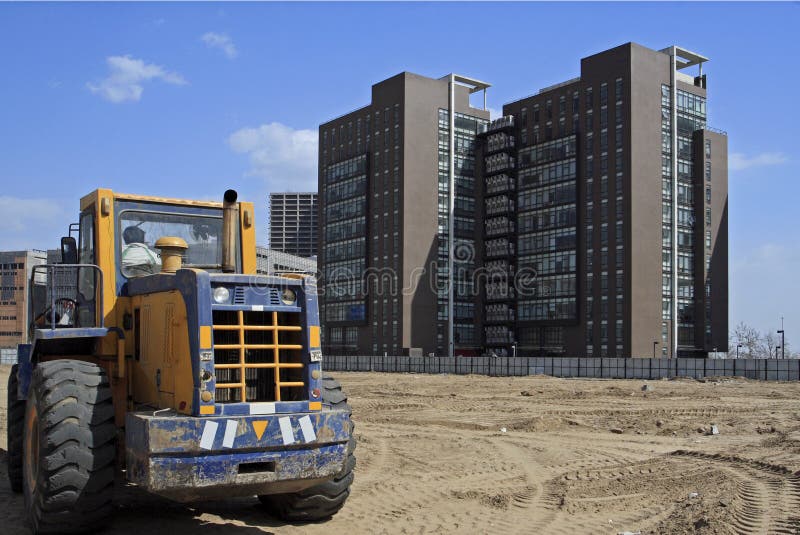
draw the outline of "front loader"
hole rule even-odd
[[[311,276],[256,276],[255,234],[252,203],[237,202],[236,191],[226,190],[222,203],[179,200],[121,194],[101,188],[82,198],[78,238],[62,237],[62,263],[33,267],[29,290],[30,343],[18,346],[18,362],[11,370],[8,393],[8,472],[13,491],[24,493],[30,524],[37,534],[95,530],[109,521],[115,481],[129,481],[145,490],[180,502],[257,495],[268,511],[284,519],[312,521],[328,518],[344,506],[353,478],[355,441],[348,402],[339,385],[321,370],[320,328],[315,281]]]

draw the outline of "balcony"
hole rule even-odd
[[[515,202],[506,195],[502,195],[496,197],[490,198],[485,201],[485,210],[486,216],[493,216],[513,212],[515,208]]]
[[[485,125],[482,125],[479,129],[478,133],[481,134],[489,133],[500,130],[509,129],[513,129],[514,125],[514,116],[509,115],[494,120]]]
[[[486,187],[486,195],[495,195],[515,191],[516,187],[516,183],[512,178],[505,174],[501,174],[492,176],[486,179],[485,183]]]

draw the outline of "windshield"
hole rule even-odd
[[[149,211],[125,210],[120,214],[119,227],[121,235],[120,246],[121,269],[124,276],[133,277],[151,274],[160,272],[161,266],[159,252],[154,246],[158,239],[165,236],[178,237],[186,241],[188,248],[184,258],[184,266],[209,269],[221,268],[221,251],[222,217],[169,213]]]

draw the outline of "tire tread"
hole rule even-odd
[[[31,522],[38,533],[71,533],[93,531],[103,526],[113,510],[112,499],[116,457],[116,431],[111,389],[103,368],[91,363],[64,359],[37,364],[32,379],[31,390],[39,411],[40,440],[39,475],[36,489],[32,496],[26,494]]]

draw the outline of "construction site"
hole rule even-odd
[[[317,524],[288,523],[268,515],[255,497],[184,505],[144,493],[121,482],[114,503],[115,515],[108,533],[241,533],[245,534],[438,533],[797,533],[800,527],[800,383],[755,381],[737,377],[647,381],[623,380],[563,379],[541,376],[518,377],[436,374],[401,374],[337,372],[336,377],[348,391],[358,444],[355,478],[348,504],[329,521]],[[22,496],[11,493],[5,473],[0,474],[0,520],[7,535],[29,535]],[[0,410],[0,444],[5,444],[5,410]],[[0,389],[4,389],[9,366],[3,366]]]

